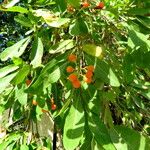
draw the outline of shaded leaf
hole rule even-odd
[[[110,135],[113,142],[117,150],[121,150],[119,149],[126,150],[145,150],[150,149],[150,139],[148,137],[144,137],[144,136],[132,129],[128,128],[124,126],[116,126],[115,128],[110,130]]]
[[[94,115],[96,114],[90,112],[88,115],[89,115],[88,118],[89,127],[95,139],[99,145],[101,145],[104,149],[111,150],[116,150],[112,142],[109,134],[107,130],[107,129],[104,124],[101,120],[98,115]]]
[[[86,23],[83,19],[79,18],[81,19],[76,19],[73,24],[70,25],[69,32],[71,35],[76,36],[84,34],[87,34],[88,32],[88,28]]]

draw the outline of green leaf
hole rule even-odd
[[[19,23],[23,26],[31,28],[32,26],[33,28],[33,25],[30,20],[31,19],[29,19],[22,14],[20,14],[14,18],[15,21]]]
[[[31,59],[32,59],[31,63],[33,66],[33,68],[37,68],[37,67],[41,66],[43,53],[43,44],[41,40],[42,39],[38,37],[34,42],[34,43],[31,54]]]
[[[69,29],[69,33],[74,36],[83,35],[88,33],[88,28],[86,23],[81,17],[80,19],[76,19],[73,24],[71,24]]]
[[[59,18],[53,21],[50,19],[48,19],[44,18],[45,21],[49,26],[59,28],[64,25],[68,23],[69,23],[70,19],[68,18]]]
[[[144,137],[144,136],[137,132],[132,129],[128,128],[124,126],[116,126],[115,128],[110,130],[110,135],[113,142],[117,150],[142,150],[146,150],[150,149],[150,139],[148,137]]]
[[[94,77],[100,79],[102,79],[100,80],[106,83],[109,83],[109,79],[108,76],[109,72],[109,68],[108,64],[103,61],[100,61],[102,60],[95,58],[97,57],[93,57],[89,55],[85,55],[86,60],[89,66],[90,65],[94,65],[95,66]]]
[[[0,7],[1,12],[2,11],[15,12],[24,13],[28,13],[28,10],[20,6],[14,6],[7,9],[3,9],[5,8]]]
[[[144,17],[140,16],[142,17],[137,17],[137,20],[143,25],[147,28],[150,29],[150,18],[146,17]]]
[[[112,142],[108,132],[107,129],[104,124],[101,120],[98,115],[94,115],[96,114],[89,112],[91,113],[88,113],[89,116],[88,117],[89,127],[94,137],[98,144],[102,146],[104,149],[109,150],[116,150]]]
[[[109,69],[109,73],[110,85],[115,87],[119,87],[120,85],[119,81],[117,77],[111,68]]]
[[[64,12],[65,11],[67,7],[67,3],[66,0],[56,0],[56,4],[57,6],[60,11],[60,12]]]
[[[20,148],[20,150],[29,150],[29,147],[26,145],[21,145]]]
[[[47,64],[43,69],[37,79],[27,90],[28,91],[29,91],[36,94],[39,93],[43,92],[43,90],[49,86],[49,84],[56,82],[60,77],[60,68],[56,65],[60,63],[60,62],[55,59],[54,59],[52,60],[48,63]],[[56,75],[56,79],[55,77],[54,75]],[[60,64],[59,66],[61,66]]]
[[[30,71],[30,66],[28,65],[24,65],[19,71],[14,79],[13,79],[11,83],[16,85],[22,83],[20,82],[24,82],[22,81],[26,78]]]
[[[68,4],[76,8],[79,8],[80,6],[80,0],[68,0],[68,2],[67,0]]]
[[[129,30],[129,37],[130,37],[132,41],[136,48],[137,47],[139,46],[142,50],[143,51],[147,51],[145,52],[150,51],[150,41],[148,40],[148,36],[144,35],[144,34],[139,32],[135,30],[134,29],[132,26],[128,26]]]
[[[73,104],[70,109],[69,113],[66,118],[64,127],[63,142],[64,146],[66,150],[74,150],[79,144],[82,137],[83,132],[84,128],[84,112],[82,107],[81,100],[80,98],[76,97],[78,99],[74,100]]]
[[[103,57],[102,52],[102,47],[97,46],[93,44],[85,44],[87,45],[83,45],[83,51],[90,55],[91,55],[100,59],[104,58]]]
[[[81,145],[80,150],[86,150],[84,149],[88,150],[92,150],[92,142],[91,142],[93,138],[93,137],[92,133],[91,133],[87,123],[85,125],[83,138],[81,142]]]
[[[1,144],[0,142],[0,148],[1,150],[5,150],[9,144],[13,143],[14,141],[16,144],[17,139],[18,141],[21,136],[21,134],[17,133],[11,133],[11,135],[10,133],[8,137],[6,137],[5,142],[4,140]]]
[[[30,37],[28,37],[26,38],[21,40],[12,46],[5,49],[0,55],[0,59],[3,61],[5,61],[9,59],[10,58],[17,57],[21,56],[26,48],[30,41]]]
[[[65,40],[52,46],[49,51],[50,54],[59,53],[60,52],[64,53],[65,51],[70,49],[74,47],[74,41],[72,40]]]
[[[18,86],[15,91],[15,98],[19,101],[21,105],[25,105],[27,102],[27,95],[24,91],[25,89],[25,85],[21,85],[23,86],[19,89]]]
[[[10,65],[9,65],[0,69],[0,78],[1,78],[14,71],[20,67],[17,66],[12,64]]]
[[[5,76],[7,77],[0,78],[0,93],[2,93],[5,89],[7,87],[10,85],[10,81],[16,76],[17,72],[13,73],[9,75]]]
[[[48,74],[45,75],[44,82],[46,82],[46,84],[54,83],[58,81],[60,77],[60,69],[57,65],[53,70],[53,71]]]
[[[150,9],[149,8],[145,9],[147,8],[130,8],[128,11],[129,14],[132,15],[142,15],[142,16],[150,13]]]
[[[72,99],[70,98],[69,97],[61,109],[58,113],[58,115],[57,113],[55,117],[57,117],[61,115],[61,114],[65,112],[66,109],[67,111],[67,109],[70,104]]]

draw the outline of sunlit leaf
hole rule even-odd
[[[66,150],[74,150],[79,144],[80,140],[81,140],[84,128],[84,112],[82,107],[81,100],[78,98],[74,100],[73,104],[70,109],[69,113],[66,118],[64,127],[63,142],[64,146]]]

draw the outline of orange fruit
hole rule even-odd
[[[74,80],[76,81],[72,82],[73,87],[76,88],[80,88],[81,86],[81,84],[79,80]]]
[[[77,58],[77,56],[73,54],[71,54],[68,56],[68,60],[71,62],[76,62]]]
[[[26,80],[26,85],[29,86],[32,81],[30,80]]]
[[[92,82],[92,78],[89,78],[85,77],[84,81],[89,84]]]
[[[103,9],[104,5],[104,2],[99,2],[95,8],[96,9]]]
[[[87,71],[85,75],[87,78],[91,78],[93,76],[93,72],[89,71]]]
[[[82,5],[83,8],[86,8],[90,6],[91,5],[87,2],[83,2]]]
[[[36,106],[38,104],[36,100],[34,100],[33,99],[32,104]]]
[[[56,110],[57,107],[56,104],[52,104],[51,107],[52,110]]]
[[[66,69],[66,70],[68,73],[72,73],[74,70],[75,69],[71,66],[68,66]]]
[[[77,75],[73,74],[70,74],[68,78],[69,80],[69,81],[73,82],[77,80]]]
[[[94,72],[94,66],[92,65],[88,66],[87,65],[87,70],[93,72]]]

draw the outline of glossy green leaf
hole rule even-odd
[[[9,58],[18,57],[22,55],[30,41],[30,37],[28,37],[26,38],[21,40],[12,46],[5,49],[0,55],[0,59],[3,61],[5,61],[9,59]]]
[[[32,49],[31,58],[32,59],[31,63],[33,66],[33,68],[37,68],[37,67],[41,66],[43,53],[43,44],[41,40],[42,39],[38,37],[35,41]]]
[[[19,67],[15,65],[11,64],[13,65],[9,65],[0,69],[0,78],[1,78],[14,71],[18,69]]]
[[[66,118],[64,127],[63,142],[64,146],[66,150],[74,150],[79,144],[82,137],[82,136],[84,129],[84,113],[81,102],[81,99],[76,97],[77,99],[74,100],[73,104],[70,109],[69,113]]]

